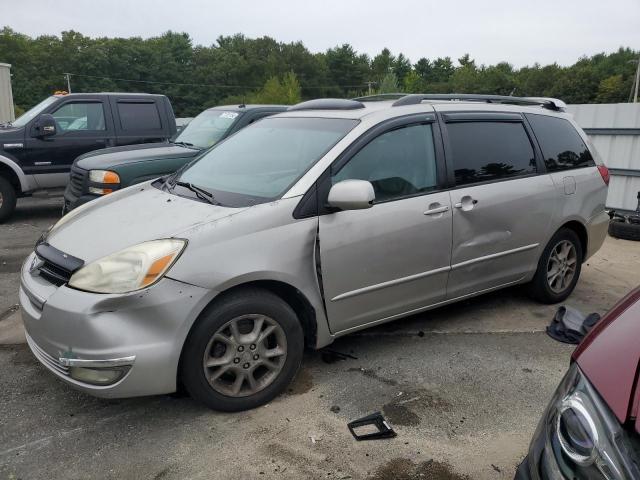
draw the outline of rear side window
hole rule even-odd
[[[546,167],[549,172],[596,166],[590,152],[581,137],[571,123],[565,119],[551,116],[531,114],[525,114],[531,124],[543,154]]]
[[[453,156],[453,161],[456,184],[463,185],[498,180],[532,174],[536,172],[535,154],[531,143],[522,123],[518,122],[462,122],[446,124]]]
[[[162,127],[159,113],[155,102],[118,102],[117,105],[122,129],[126,131],[139,130],[137,131],[148,130],[160,130]]]
[[[374,139],[353,156],[346,165],[332,177],[332,184],[349,179],[367,180],[373,185],[376,202],[387,201],[427,192],[435,189],[437,185],[435,151],[431,124],[423,124],[404,127],[384,133]]]

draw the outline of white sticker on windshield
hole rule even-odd
[[[220,118],[224,118],[233,119],[237,117],[238,115],[238,113],[234,112],[223,112],[220,116]]]

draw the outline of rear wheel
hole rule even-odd
[[[12,214],[15,209],[16,203],[16,192],[14,188],[8,180],[3,177],[0,177],[0,222],[4,221]]]
[[[271,292],[257,289],[247,289],[229,295],[204,312],[187,339],[183,352],[181,367],[182,382],[193,397],[215,410],[228,411],[238,411],[254,408],[268,402],[284,390],[294,377],[301,363],[304,343],[303,331],[296,315],[289,305]]]
[[[563,228],[556,232],[547,245],[540,258],[535,276],[529,285],[529,293],[532,298],[543,303],[559,303],[568,297],[575,287],[580,275],[583,255],[582,246],[580,240],[574,230]]]

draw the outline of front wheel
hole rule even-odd
[[[301,363],[304,345],[303,331],[295,313],[287,303],[269,291],[254,289],[245,289],[231,294],[215,303],[203,313],[190,333],[184,347],[181,365],[182,380],[190,395],[215,410],[228,411],[239,411],[254,408],[266,403],[285,390],[294,377]]]
[[[14,188],[9,181],[4,178],[0,176],[0,223],[6,219],[12,214],[15,209],[16,203],[16,192]]]
[[[529,293],[531,297],[540,302],[549,304],[561,302],[567,298],[574,289],[580,275],[583,256],[582,246],[577,234],[572,230],[563,228],[556,232],[547,245],[540,258],[535,276],[529,285]]]

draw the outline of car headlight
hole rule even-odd
[[[547,410],[540,429],[544,429],[545,437],[545,445],[540,467],[544,474],[542,478],[588,480],[595,479],[618,480],[633,478],[640,478],[640,472],[634,461],[636,456],[632,442],[636,442],[620,424],[613,413],[574,363],[558,388]]]
[[[105,170],[91,170],[89,173],[89,178],[92,183],[96,184],[100,184],[100,186],[89,186],[89,192],[98,195],[105,195],[113,192],[115,189],[119,188],[120,182],[120,177],[116,172]]]
[[[163,239],[145,242],[125,249],[97,260],[83,267],[71,276],[68,286],[78,289],[98,293],[127,293],[150,286],[162,278],[177,259],[186,246],[186,240],[178,239]]]

